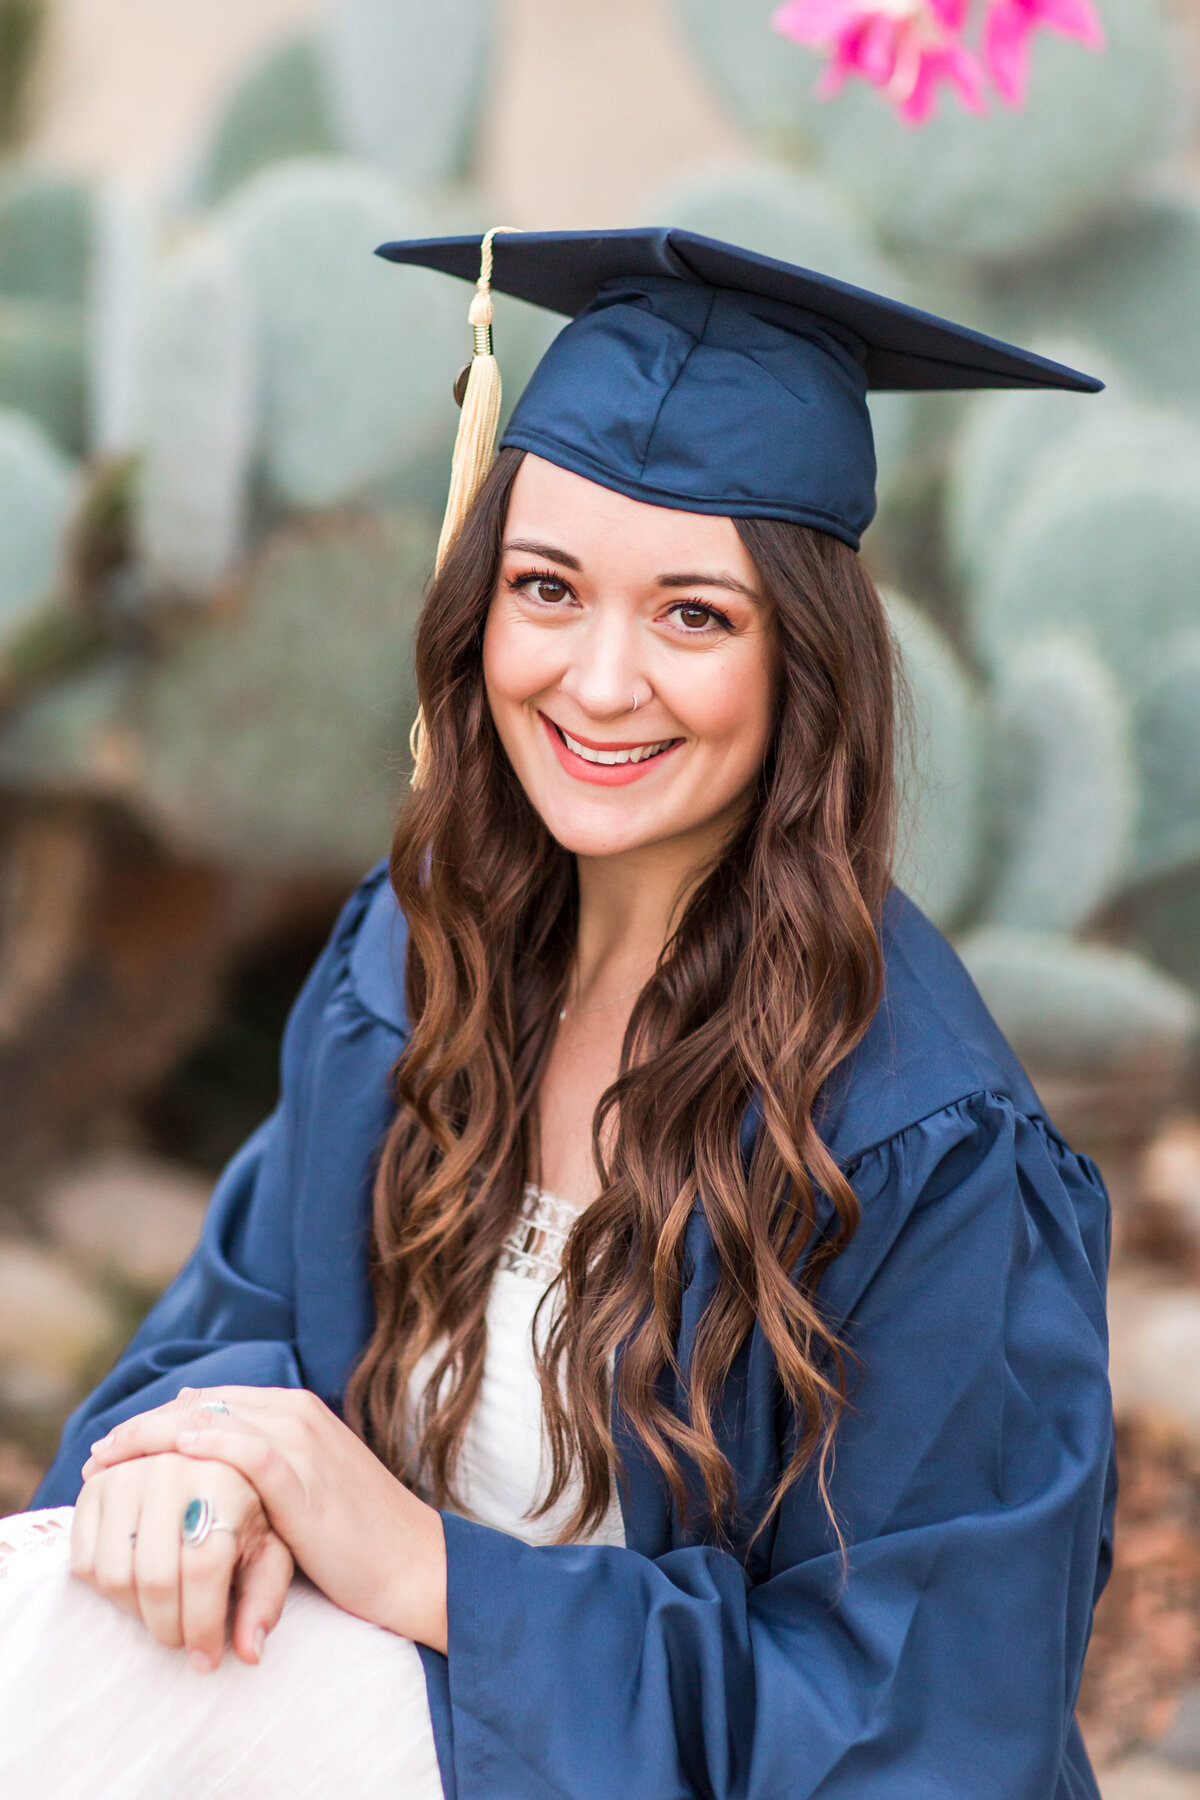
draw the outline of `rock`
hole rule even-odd
[[[126,1151],[112,1151],[75,1163],[51,1179],[40,1198],[39,1213],[57,1246],[81,1267],[144,1295],[157,1296],[172,1280],[196,1244],[212,1185],[203,1176],[168,1162]]]
[[[116,1354],[125,1329],[116,1307],[61,1259],[28,1242],[0,1239],[0,1403],[20,1412],[51,1411],[69,1402],[87,1381],[101,1374],[105,1361]]]
[[[1200,1280],[1200,1118],[1182,1117],[1170,1122],[1148,1147],[1139,1170],[1135,1203],[1126,1232],[1126,1246],[1130,1252],[1172,1269],[1177,1277],[1185,1274],[1193,1280]]]
[[[1153,1788],[1136,1785],[1138,1770],[1121,1760],[1156,1746],[1171,1725],[1181,1693],[1200,1677],[1200,1439],[1188,1428],[1144,1412],[1118,1419],[1117,1452],[1121,1474],[1113,1572],[1097,1607],[1078,1705],[1079,1720],[1096,1767],[1115,1765],[1113,1787],[1104,1789],[1106,1800],[1152,1800]],[[1177,1791],[1164,1785],[1163,1799]]]
[[[1200,1800],[1200,1776],[1179,1769],[1153,1755],[1138,1754],[1115,1767],[1101,1772],[1098,1778],[1103,1800]]]
[[[1117,1412],[1148,1412],[1169,1420],[1200,1437],[1200,1290],[1171,1284],[1164,1278],[1140,1271],[1115,1273],[1109,1283],[1110,1371]]]

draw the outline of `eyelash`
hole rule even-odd
[[[517,577],[508,579],[507,586],[513,593],[524,593],[534,583],[544,581],[564,588],[568,594],[574,595],[574,590],[561,575],[551,569],[533,569]],[[687,606],[700,608],[710,616],[711,621],[724,631],[731,632],[734,628],[732,619],[726,612],[708,602],[693,598],[674,602],[671,610]],[[687,634],[699,637],[701,632],[695,631]]]

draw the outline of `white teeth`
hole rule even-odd
[[[657,743],[639,746],[630,750],[615,750],[611,751],[595,750],[580,744],[560,727],[556,727],[569,749],[584,760],[595,764],[608,765],[639,763],[659,754],[675,740],[664,740]]]

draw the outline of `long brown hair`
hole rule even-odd
[[[816,1453],[821,1490],[845,1390],[844,1357],[813,1296],[820,1270],[847,1244],[858,1222],[858,1201],[813,1123],[824,1082],[863,1035],[879,1001],[883,972],[876,923],[889,880],[893,826],[894,649],[879,596],[855,553],[828,535],[788,522],[735,520],[772,607],[779,666],[777,720],[752,808],[718,864],[698,884],[631,1014],[618,1076],[597,1107],[592,1139],[602,1192],[574,1224],[563,1260],[560,1304],[536,1353],[552,1462],[544,1512],[578,1475],[583,1493],[562,1537],[584,1534],[604,1516],[618,1459],[611,1423],[610,1360],[621,1345],[616,1402],[683,1509],[686,1461],[700,1474],[711,1532],[724,1535],[735,1498],[733,1475],[713,1422],[730,1365],[757,1320],[796,1424],[774,1505]],[[484,692],[481,638],[498,571],[508,499],[522,453],[502,453],[430,592],[416,637],[416,668],[429,745],[429,774],[400,817],[389,864],[392,884],[409,926],[405,992],[412,1033],[392,1075],[397,1112],[383,1145],[375,1184],[372,1274],[378,1322],[345,1394],[346,1418],[395,1472],[421,1484],[435,1504],[453,1503],[455,1465],[483,1373],[489,1284],[536,1159],[536,1099],[573,957],[578,903],[574,863],[529,804],[495,732]],[[695,1205],[702,1205],[721,1269],[683,1373],[676,1364],[685,1224]],[[418,1360],[441,1345],[416,1418],[408,1387]],[[743,1162],[738,1131],[752,1101],[762,1114],[752,1155]],[[662,1399],[663,1373],[686,1378],[683,1418]],[[833,1227],[816,1231],[816,1190],[833,1202]]]

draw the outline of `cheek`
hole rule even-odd
[[[506,705],[519,706],[539,693],[555,679],[553,634],[531,630],[527,621],[514,615],[501,598],[493,604],[485,626],[482,650],[483,671],[486,691],[494,712]]]
[[[697,738],[725,756],[733,755],[738,762],[761,760],[770,737],[774,707],[774,681],[770,658],[764,647],[747,644],[746,653],[735,658],[714,657],[711,663],[701,662],[675,685],[676,691],[667,699],[677,717]]]

